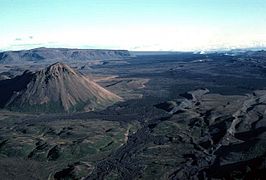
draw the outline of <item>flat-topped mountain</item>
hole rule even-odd
[[[126,50],[114,50],[92,49],[78,49],[58,48],[35,48],[37,49],[26,50],[14,51],[10,51],[0,52],[0,63],[12,63],[28,61],[42,62],[45,61],[51,61],[55,62],[60,61],[74,61],[95,60],[117,60],[125,58],[130,58],[131,54]]]
[[[120,97],[112,93],[75,71],[67,65],[62,63],[56,63],[40,71],[34,73],[27,71],[20,76],[7,80],[0,81],[0,92],[2,92],[0,96],[0,103],[1,107],[17,111],[36,112],[62,112],[85,111],[89,111],[101,109],[121,100]]]

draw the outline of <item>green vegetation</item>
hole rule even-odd
[[[10,109],[11,111],[20,112],[24,112],[39,113],[43,113],[47,112],[52,113],[63,113],[64,111],[63,107],[62,107],[61,103],[57,102],[53,102],[49,103],[41,104],[29,105],[31,104],[21,106],[16,104],[9,107],[7,108]]]
[[[53,176],[57,172],[59,172],[71,166],[69,173],[66,178],[80,178],[88,175],[96,161],[108,156],[112,152],[124,143],[125,136],[127,129],[127,125],[125,128],[121,127],[119,123],[115,122],[100,120],[102,119],[78,120],[80,119],[72,120],[60,120],[53,119],[53,122],[44,122],[24,123],[18,126],[14,124],[10,123],[10,128],[0,131],[0,156],[4,162],[10,158],[20,158],[33,161],[41,166],[46,166],[45,171],[47,173],[43,179],[47,178],[49,174]],[[47,165],[53,162],[53,166]],[[0,162],[0,168],[2,165]]]

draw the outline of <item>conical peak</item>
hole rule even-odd
[[[67,68],[71,69],[69,66],[61,62],[57,62],[53,64],[47,67],[50,68],[56,68],[54,69],[61,68]]]
[[[76,72],[71,68],[67,65],[63,63],[59,62],[58,62],[56,63],[55,63],[49,66],[45,69],[45,73],[48,74],[58,74],[65,73],[72,74],[76,74]]]
[[[59,112],[64,111],[68,112],[73,111],[88,111],[101,109],[122,100],[120,97],[103,88],[94,82],[89,80],[81,74],[75,71],[67,65],[63,63],[55,63],[44,69],[33,74],[27,72],[17,78],[10,80],[10,88],[5,86],[0,88],[11,89],[9,94],[7,93],[8,96],[0,106],[11,108],[17,108],[21,109],[25,107],[25,111],[41,111],[46,112],[54,111]],[[0,91],[4,92],[5,90]],[[17,92],[19,93],[12,93]]]

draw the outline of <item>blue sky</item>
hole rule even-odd
[[[253,47],[266,45],[266,0],[144,0],[52,0],[0,0],[0,49],[4,50],[11,49],[27,49],[41,46],[52,47],[100,48],[140,50],[202,50],[215,49]]]

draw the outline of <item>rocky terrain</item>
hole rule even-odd
[[[156,107],[164,109],[168,114],[160,118],[150,120],[143,125],[136,133],[129,137],[127,144],[118,149],[113,155],[102,161],[87,179],[104,179],[110,176],[119,179],[250,179],[255,176],[259,179],[263,179],[264,175],[263,171],[266,167],[265,151],[266,147],[265,135],[265,99],[266,91],[257,91],[252,94],[244,96],[224,96],[217,94],[212,94],[206,89],[200,89],[186,93],[185,98],[156,105]]]
[[[8,94],[1,97],[1,102],[11,102],[9,97],[17,97],[18,102],[39,102],[45,99],[44,91],[50,94],[60,94],[64,104],[63,108],[84,99],[79,97],[90,91],[88,87],[100,86],[105,89],[104,92],[96,88],[97,97],[103,93],[106,98],[106,91],[115,96],[118,101],[107,107],[97,108],[90,112],[33,113],[17,112],[4,109],[0,110],[0,175],[6,179],[118,179],[237,179],[265,179],[266,161],[265,162],[266,146],[265,134],[266,126],[266,62],[266,58],[263,51],[253,52],[234,52],[201,54],[197,53],[151,53],[138,55],[129,59],[122,59],[122,63],[106,63],[74,62],[70,63],[71,67],[61,63],[54,64],[47,68],[45,64],[38,63],[29,65],[21,64],[16,67],[6,64],[0,66],[0,73],[5,77],[0,82],[1,94]],[[24,72],[25,68],[38,70],[34,73],[28,71]],[[9,82],[15,82],[15,86],[8,88]],[[69,94],[72,98],[68,98],[66,91],[60,91],[70,89]],[[33,76],[38,77],[35,81],[31,80]],[[50,101],[57,98],[48,96]],[[20,92],[21,96],[16,96],[15,92]],[[24,107],[17,104],[17,108]],[[89,86],[83,85],[92,82]],[[22,92],[18,89],[27,89]]]

